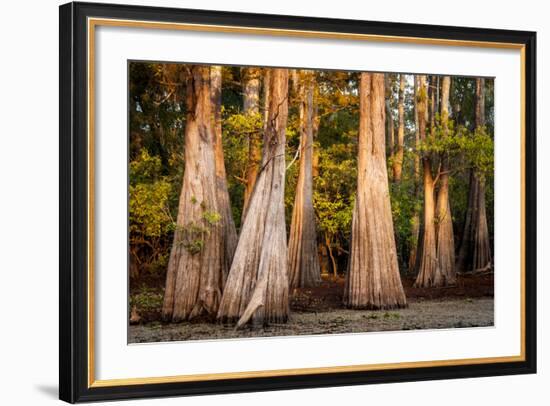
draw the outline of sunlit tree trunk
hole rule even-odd
[[[385,80],[385,109],[386,141],[386,153],[388,158],[393,159],[395,143],[395,131],[393,115],[393,81],[392,74],[388,73],[384,74]]]
[[[360,77],[359,95],[360,99],[360,113],[358,144],[358,185],[352,223],[352,235],[350,261],[344,296],[345,305],[352,308],[387,309],[406,306],[406,300],[399,273],[390,201],[386,162],[385,143],[385,135],[384,74],[363,73]]]
[[[398,127],[396,145],[394,154],[393,159],[393,182],[400,182],[401,180],[403,163],[404,153],[404,133],[405,129],[404,108],[405,74],[400,74],[398,102]]]
[[[269,115],[269,105],[270,101],[271,89],[272,69],[267,68],[264,69],[263,80],[263,115],[264,123],[263,128],[264,134],[267,130],[268,121]]]
[[[440,160],[439,186],[437,194],[436,213],[437,255],[440,272],[436,274],[436,278],[433,283],[437,286],[453,284],[456,282],[454,235],[449,193],[449,162],[447,154],[442,152]],[[449,112],[448,105],[451,80],[449,76],[444,76],[441,80],[441,91],[440,96],[441,100],[440,115],[440,120],[442,132],[441,136],[444,137],[448,136],[448,128]],[[438,275],[442,277],[442,281],[437,279]]]
[[[258,325],[287,321],[289,308],[288,296],[289,288],[287,265],[287,249],[284,198],[285,172],[285,138],[288,112],[288,80],[289,74],[287,69],[274,69],[270,83],[270,93],[267,123],[264,138],[264,149],[261,166],[251,198],[223,295],[217,317],[224,322],[237,322],[237,328],[251,322]]]
[[[485,195],[485,180],[483,175],[472,170],[470,176],[470,182],[468,204],[462,239],[457,262],[457,267],[459,271],[468,271],[485,269],[491,265],[492,256],[487,221]],[[479,77],[476,81],[476,98],[475,121],[476,129],[485,126],[485,80]]]
[[[187,67],[186,82],[186,98],[187,112],[185,132],[185,168],[178,209],[177,224],[169,260],[162,313],[165,320],[179,321],[189,319],[202,314],[215,315],[218,309],[223,287],[224,266],[227,262],[224,257],[223,242],[223,230],[219,223],[221,215],[218,207],[215,156],[215,137],[212,118],[210,78],[210,67],[192,65]]]
[[[211,66],[211,93],[213,110],[214,126],[214,131],[216,178],[218,208],[221,216],[220,223],[222,230],[223,237],[221,242],[224,253],[224,282],[229,271],[237,243],[237,235],[231,207],[227,183],[227,179],[224,159],[222,133],[221,100],[222,94],[222,66]]]
[[[259,135],[255,133],[251,133],[248,137],[248,159],[246,173],[246,179],[244,197],[244,202],[241,220],[241,225],[244,221],[248,206],[249,200],[257,178],[261,157],[261,144]],[[243,113],[249,117],[259,114],[260,98],[260,84],[261,72],[260,68],[242,68],[243,82]]]
[[[416,75],[414,78],[414,109],[415,131],[415,150],[413,170],[414,170],[413,178],[414,184],[414,189],[413,194],[415,203],[417,200],[419,195],[420,169],[420,158],[418,154],[419,145],[420,143],[417,99],[418,93],[418,79]],[[420,219],[420,214],[418,209],[415,205],[411,222],[412,231],[411,242],[409,257],[408,272],[412,273],[416,272],[417,266],[417,255],[419,238],[421,234]]]
[[[315,78],[312,71],[300,71],[299,87],[300,105],[299,109],[300,123],[300,164],[289,238],[289,266],[290,288],[316,286],[320,281],[320,267],[317,252],[317,239],[315,225],[315,215],[313,205],[313,179],[312,175],[313,137],[315,117],[314,98]]]
[[[420,249],[417,254],[419,263],[418,268],[418,274],[415,283],[415,287],[428,287],[435,286],[443,280],[437,259],[436,244],[435,209],[434,180],[431,169],[431,159],[426,153],[422,158],[424,198],[423,213],[423,225],[422,240],[419,246]],[[418,91],[417,98],[419,133],[421,141],[425,140],[427,136],[426,131],[426,121],[427,97],[426,78],[423,74],[418,77]]]

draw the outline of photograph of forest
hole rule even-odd
[[[128,161],[129,264],[128,343],[429,329],[494,326],[493,206],[494,144],[494,78],[429,74],[389,73],[128,61],[129,156]]]

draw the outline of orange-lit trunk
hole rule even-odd
[[[165,320],[177,321],[190,319],[201,314],[216,315],[220,301],[227,261],[223,247],[224,233],[217,220],[222,214],[219,207],[215,159],[215,136],[212,117],[212,106],[209,67],[193,65],[188,68],[186,79],[186,95],[187,113],[185,133],[185,168],[178,209],[177,224],[169,260],[162,313]]]
[[[313,166],[313,140],[315,116],[314,99],[315,78],[313,72],[309,71],[299,71],[300,119],[300,163],[289,238],[289,270],[290,284],[291,288],[302,287],[310,287],[318,285],[320,281],[320,267],[317,252],[317,239],[315,225],[316,221],[313,204],[313,178],[312,174]]]
[[[213,110],[214,128],[215,157],[217,197],[218,201],[219,212],[221,216],[220,225],[222,229],[223,238],[221,243],[224,254],[225,263],[224,268],[224,283],[230,267],[237,244],[237,234],[232,212],[227,183],[227,179],[224,158],[222,132],[221,101],[222,89],[222,66],[211,66],[211,93]]]
[[[261,157],[261,140],[259,134],[253,133],[248,135],[248,159],[246,171],[246,180],[244,196],[244,204],[241,219],[242,224],[247,210],[250,197],[257,179]],[[244,114],[250,117],[259,114],[260,92],[260,82],[261,72],[259,68],[242,68],[243,80],[243,108]]]
[[[453,285],[456,281],[454,235],[451,208],[449,198],[449,161],[447,156],[444,152],[441,156],[441,172],[439,176],[439,187],[437,195],[436,213],[437,253],[438,262],[443,280],[436,281],[436,285]],[[441,80],[441,96],[440,118],[442,131],[441,137],[448,137],[448,126],[449,114],[448,105],[451,80],[449,76],[444,76]]]
[[[437,258],[435,214],[434,180],[431,170],[431,158],[425,154],[422,158],[424,195],[423,216],[423,229],[418,257],[418,274],[415,283],[415,287],[426,287],[437,286],[442,282],[442,277]],[[426,128],[427,94],[426,78],[423,74],[418,77],[418,92],[417,96],[418,118],[419,134],[421,141],[427,139]]]
[[[405,130],[404,107],[405,74],[400,74],[399,88],[398,105],[398,122],[397,141],[395,150],[393,158],[393,182],[401,182],[403,164],[404,154],[404,134]]]
[[[384,75],[362,72],[360,78],[359,94],[360,98],[360,115],[358,141],[358,183],[352,223],[351,253],[344,295],[344,303],[351,308],[384,309],[396,308],[406,306],[406,300],[399,273],[390,201],[386,161],[385,136]]]

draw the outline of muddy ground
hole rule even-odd
[[[493,303],[493,275],[482,276],[459,276],[456,287],[423,289],[413,288],[413,278],[405,278],[403,282],[409,305],[406,309],[387,311],[348,310],[342,304],[343,278],[325,278],[320,286],[312,289],[301,289],[293,292],[291,303],[291,316],[288,323],[261,328],[253,327],[237,330],[229,326],[224,326],[204,319],[181,323],[161,323],[160,318],[160,307],[162,303],[162,288],[153,286],[143,286],[132,289],[131,296],[132,320],[129,330],[128,343],[232,338],[345,333],[402,330],[452,328],[492,326],[494,318]]]

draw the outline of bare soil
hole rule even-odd
[[[319,287],[311,289],[299,289],[293,292],[291,303],[291,317],[287,323],[265,327],[249,327],[239,330],[204,319],[180,323],[161,323],[160,318],[160,309],[162,294],[162,288],[152,286],[132,289],[133,319],[129,328],[128,343],[257,337],[346,333],[424,329],[458,328],[492,326],[494,322],[493,275],[476,276],[459,276],[457,285],[453,287],[422,289],[412,287],[414,279],[405,277],[403,281],[409,306],[404,309],[389,311],[349,310],[342,305],[344,278],[325,278]]]

